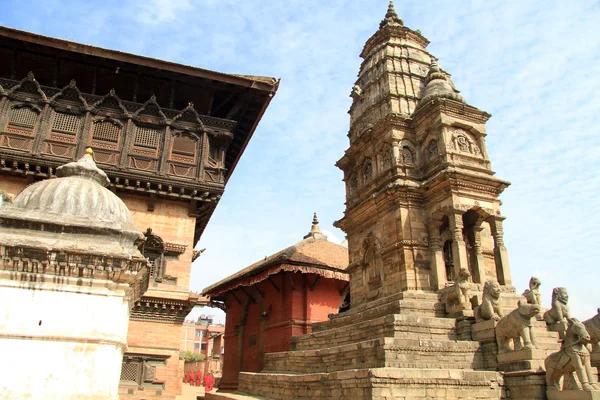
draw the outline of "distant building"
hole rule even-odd
[[[191,263],[200,254],[194,249],[224,191],[225,186],[278,87],[278,81],[273,78],[226,74],[0,27],[0,187],[12,198],[33,182],[55,177],[58,166],[82,158],[87,147],[93,148],[93,159],[108,176],[108,189],[122,200],[131,212],[136,231],[145,232],[146,241],[139,249],[150,262],[148,291],[134,303],[127,332],[127,350],[123,358],[119,393],[121,399],[174,398],[181,390],[184,363],[179,352],[181,327],[189,311],[203,300],[189,290]],[[32,370],[40,383],[49,377]]]
[[[236,389],[239,371],[256,372],[262,370],[265,353],[289,350],[291,336],[310,333],[312,323],[327,320],[329,313],[336,313],[348,289],[349,277],[345,270],[348,264],[348,249],[328,241],[326,236],[321,233],[315,213],[311,230],[301,241],[264,259],[205,289],[202,294],[209,297],[213,305],[220,304],[226,312],[225,339],[227,343],[224,355],[223,376],[219,385],[220,389]]]
[[[192,370],[194,371],[201,370],[205,372],[212,372],[220,376],[222,369],[222,356],[224,352],[224,344],[223,335],[226,327],[222,324],[213,324],[213,316],[201,315],[197,321],[186,321],[183,325],[181,341],[181,351],[189,351],[196,354],[202,354],[205,356],[204,360],[197,365],[185,367],[185,371]]]

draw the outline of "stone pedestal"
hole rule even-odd
[[[528,371],[518,371],[516,372],[508,372],[504,374],[504,380],[508,396],[506,397],[512,400],[537,400],[545,398],[546,390],[545,372],[543,371],[536,372]]]
[[[491,320],[478,322],[474,323],[471,327],[472,331],[472,339],[481,343],[495,343],[496,338],[495,333],[495,329],[497,321]]]
[[[474,315],[471,304],[469,301],[449,306],[446,306],[446,311],[449,317],[453,318],[468,317],[473,317]]]
[[[548,400],[600,400],[600,391],[571,390],[564,390],[562,391],[547,391],[547,396]]]
[[[537,349],[522,349],[498,354],[498,369],[505,372],[516,371],[543,371],[544,361],[546,355],[545,351]]]

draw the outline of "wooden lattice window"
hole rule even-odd
[[[217,167],[221,166],[221,149],[214,141],[210,140],[208,142],[209,151],[208,152],[208,163],[210,166]]]
[[[33,129],[37,121],[38,113],[32,109],[28,107],[20,107],[16,108],[12,108],[10,115],[8,124],[11,126]]]
[[[135,146],[153,149],[157,149],[158,147],[161,130],[145,126],[136,126],[136,132],[134,142]]]
[[[78,115],[63,113],[59,112],[55,112],[52,126],[52,130],[59,133],[63,134],[72,135],[76,135],[78,132],[81,119]]]
[[[170,159],[174,161],[186,163],[191,164],[195,163],[196,156],[197,144],[196,140],[190,137],[184,136],[174,136],[171,150],[171,154]]]
[[[196,141],[192,138],[184,136],[178,136],[173,138],[173,142],[172,153],[189,156],[195,156],[196,150]]]
[[[124,360],[121,371],[120,380],[123,381],[135,383],[139,384],[140,383],[142,363],[137,360],[126,361]]]
[[[117,124],[111,121],[107,120],[102,120],[104,121],[99,121],[94,124],[93,132],[92,136],[93,140],[103,141],[108,142],[114,143],[118,143],[121,131],[121,127]]]

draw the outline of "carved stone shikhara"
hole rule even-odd
[[[496,327],[496,337],[499,353],[503,353],[522,348],[531,349],[536,349],[535,337],[533,332],[531,318],[540,312],[540,306],[535,304],[528,304],[519,300],[518,308],[512,311],[508,314],[500,319]],[[511,340],[514,342],[513,349],[508,345]]]
[[[592,346],[592,352],[596,353],[600,353],[600,308],[597,309],[597,315],[583,322],[584,325],[587,331],[590,336],[590,342]]]
[[[541,284],[541,280],[536,277],[531,277],[529,283],[529,288],[524,291],[522,295],[527,299],[527,303],[541,305],[541,294],[539,288]]]
[[[590,364],[590,354],[586,344],[590,341],[590,337],[586,330],[585,326],[575,318],[567,318],[568,327],[565,336],[565,340],[560,351],[551,354],[545,359],[547,391],[549,392],[561,390],[560,383],[560,378],[564,376],[564,389],[574,390],[579,388],[575,382],[573,372],[576,374],[582,389],[587,391],[600,390],[600,386]]]
[[[444,289],[441,296],[441,301],[445,303],[447,313],[453,313],[462,310],[470,310],[471,306],[469,301],[470,297],[470,292],[469,279],[471,275],[467,269],[462,268],[458,276],[453,284]]]
[[[500,305],[499,298],[500,300],[500,286],[496,280],[487,280],[484,286],[482,304],[474,308],[474,315],[477,321],[495,320],[496,321],[500,320],[504,314]]]

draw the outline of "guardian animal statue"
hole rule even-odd
[[[540,306],[536,304],[529,304],[520,299],[518,304],[518,308],[512,311],[508,314],[500,319],[497,324],[495,330],[499,353],[505,353],[514,350],[518,350],[522,348],[531,349],[535,349],[536,345],[535,336],[532,327],[531,318],[538,314],[540,310]],[[508,345],[512,340],[514,343],[512,348]]]
[[[536,304],[541,305],[541,294],[539,290],[540,284],[541,286],[541,281],[536,277],[531,277],[529,284],[529,289],[526,289],[522,294],[526,299],[528,304]]]
[[[597,382],[595,375],[590,363],[590,353],[586,346],[590,339],[590,337],[584,325],[575,318],[568,318],[567,321],[568,326],[562,346],[560,351],[550,354],[545,360],[547,391],[556,391],[561,390],[560,383],[560,378],[565,376],[565,388],[574,382],[573,372],[575,372],[583,390],[600,390],[600,386]]]
[[[441,301],[445,303],[447,312],[451,312],[453,308],[461,304],[467,303],[468,305],[470,292],[469,283],[469,279],[471,275],[466,268],[461,268],[458,276],[452,285],[445,288],[441,296]]]
[[[500,296],[500,284],[494,280],[487,280],[484,285],[482,304],[477,306],[474,310],[474,315],[477,321],[484,321],[492,319],[496,321],[500,320],[504,314],[503,313],[499,300]]]
[[[590,342],[592,345],[592,352],[600,352],[600,308],[597,309],[598,314],[591,318],[583,322],[584,325],[587,331],[590,336]]]
[[[549,310],[544,313],[543,318],[547,325],[553,325],[571,317],[570,312],[568,305],[568,294],[566,288],[562,287],[558,287],[553,289],[552,298],[552,306]]]

